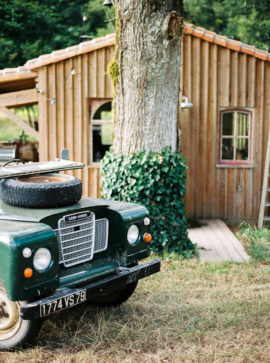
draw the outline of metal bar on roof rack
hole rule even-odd
[[[16,177],[30,175],[34,175],[57,171],[61,171],[77,169],[82,169],[85,165],[82,163],[66,160],[57,160],[55,161],[43,162],[29,163],[22,165],[7,166],[0,168],[0,179]]]

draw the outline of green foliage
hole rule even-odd
[[[22,65],[29,59],[37,57],[42,54],[49,53],[55,50],[77,44],[82,41],[80,35],[102,36],[114,31],[112,24],[108,22],[102,5],[102,1],[98,0],[59,0],[55,1],[49,0],[0,0],[0,46],[1,50],[0,59],[0,68],[13,67]],[[107,10],[110,18],[114,18],[114,9]],[[82,20],[85,13],[87,19],[84,23]]]
[[[0,45],[1,49],[0,60],[0,68],[15,67],[23,64],[28,60],[53,51],[59,49],[79,43],[81,35],[89,35],[95,37],[102,36],[115,31],[114,25],[108,19],[102,5],[102,0],[60,0],[56,1],[48,0],[0,0]],[[185,20],[216,32],[266,50],[270,50],[270,2],[263,0],[184,0],[185,12]],[[106,10],[109,18],[115,18],[114,7]],[[87,18],[85,23],[81,20],[85,13]]]
[[[245,223],[242,223],[239,228],[237,233],[237,237],[241,240],[247,249],[248,252],[254,259],[268,263],[270,263],[270,230],[266,228],[258,229],[256,227],[249,225]]]
[[[193,23],[194,25],[198,25],[226,36],[230,38],[234,38],[248,44],[253,45],[261,49],[270,50],[270,2],[263,0],[254,0],[250,1],[242,0],[184,0],[185,12],[186,21]]]
[[[117,60],[115,56],[114,57],[110,62],[108,65],[108,73],[113,83],[114,90],[114,94],[116,92],[117,80],[118,80],[119,70],[119,65]]]
[[[22,133],[22,129],[17,126],[13,121],[7,118],[0,118],[0,142],[13,142],[20,139]],[[25,134],[30,142],[31,141],[36,142],[37,140],[31,136],[25,133]]]
[[[186,168],[182,154],[178,153],[172,152],[170,148],[166,148],[159,152],[150,152],[148,153],[144,151],[132,153],[128,155],[118,154],[108,151],[102,161],[102,196],[107,199],[112,199],[122,201],[139,203],[148,208],[151,217],[153,238],[151,246],[155,253],[163,250],[175,252],[188,257],[195,251],[195,245],[187,238],[187,223],[184,206],[185,185],[186,179],[185,172]]]

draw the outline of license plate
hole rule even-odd
[[[43,317],[64,309],[69,308],[84,302],[86,301],[86,290],[80,290],[80,291],[70,294],[60,298],[54,300],[50,302],[46,303],[40,305],[40,316]]]

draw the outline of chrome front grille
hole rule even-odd
[[[69,267],[77,264],[91,260],[93,257],[94,251],[95,229],[95,217],[94,213],[89,211],[70,215],[64,217],[58,221],[58,239],[60,246],[62,260],[65,267]]]
[[[95,227],[95,240],[94,253],[100,252],[106,250],[108,245],[108,236],[109,222],[107,218],[103,218],[103,219],[96,220]]]
[[[97,253],[106,250],[108,245],[108,239],[109,223],[107,218],[95,220],[95,216],[93,212],[88,211],[80,213],[64,216],[58,223],[58,228],[55,232],[57,237],[59,252],[59,263],[63,263],[65,267],[69,267],[88,261],[92,260],[94,253]]]

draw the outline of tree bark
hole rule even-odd
[[[180,40],[182,29],[183,2],[179,0],[170,0],[166,1],[156,0],[117,0],[117,38],[116,59],[119,71],[116,83],[115,109],[116,113],[114,132],[114,152],[127,153],[143,150],[150,151],[158,151],[169,145],[175,152],[177,145],[179,91],[180,63]]]

